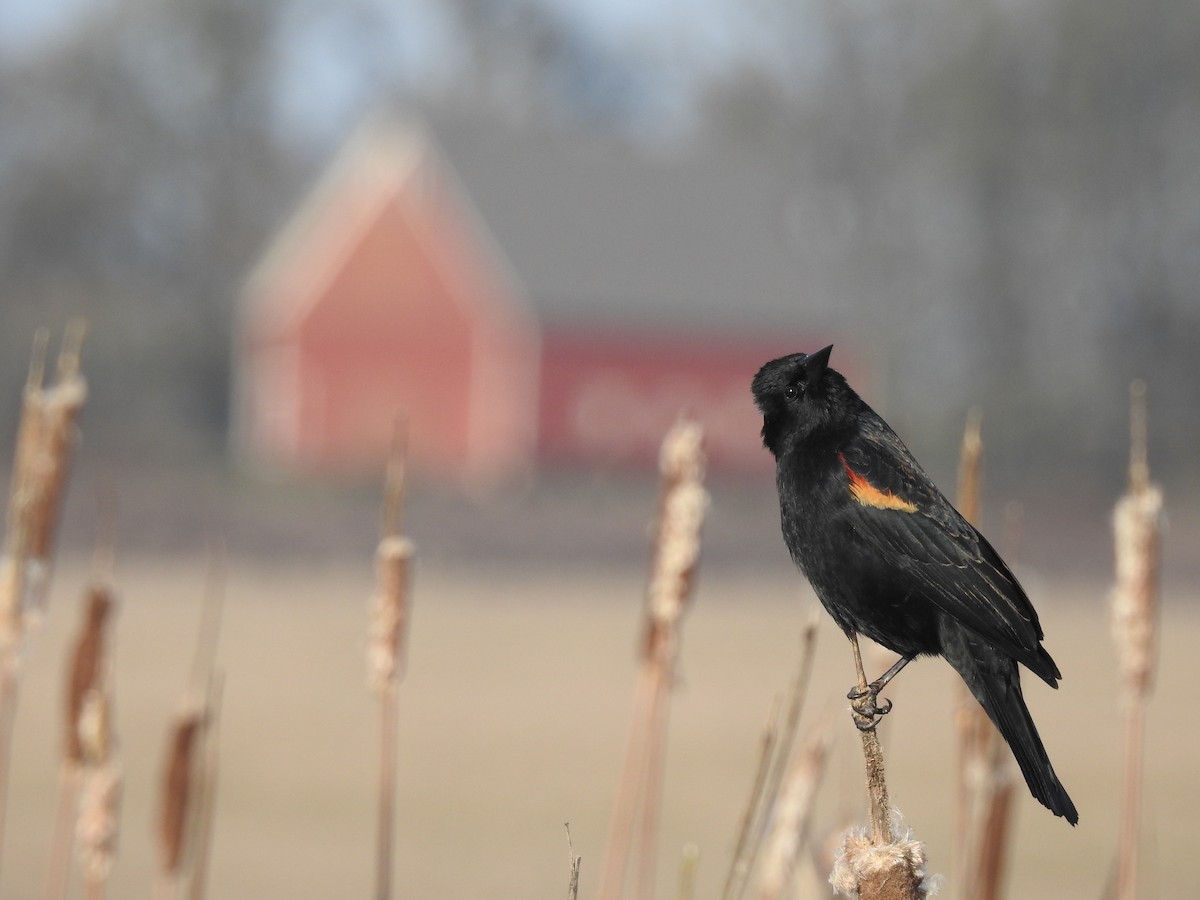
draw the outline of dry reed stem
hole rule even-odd
[[[860,731],[865,765],[872,841],[880,845],[892,843],[890,798],[887,788],[882,748],[875,729]]]
[[[368,685],[379,701],[380,719],[380,742],[375,867],[375,900],[389,900],[393,894],[395,806],[399,722],[396,696],[404,665],[404,652],[410,615],[412,565],[414,556],[413,544],[401,534],[401,521],[406,485],[406,435],[399,424],[386,472],[381,528],[382,536],[376,552],[376,591],[372,602],[367,653]]]
[[[202,740],[203,755],[197,794],[196,812],[192,825],[192,843],[188,900],[203,900],[206,894],[209,860],[215,816],[215,808],[219,763],[218,733],[224,678],[222,672],[214,671],[211,676],[206,702],[206,712]]]
[[[98,686],[90,690],[80,712],[79,727],[81,735],[82,783],[76,829],[76,835],[86,894],[90,898],[101,898],[115,857],[119,832],[119,811],[122,783],[121,771],[114,758],[115,741],[112,734],[112,698],[106,687]]]
[[[97,686],[107,664],[106,651],[109,624],[115,601],[112,589],[106,584],[94,582],[87,589],[83,620],[69,662],[67,683],[68,689],[65,706],[65,755],[67,760],[77,766],[83,762],[83,736],[81,732],[82,716],[87,698]]]
[[[734,856],[721,895],[724,900],[741,897],[761,849],[779,792],[785,770],[790,762],[814,661],[814,649],[820,610],[814,607],[804,626],[801,636],[801,647],[796,676],[792,682],[786,716],[781,730],[778,723],[777,702],[773,706],[763,733],[760,757],[751,793],[743,814]]]
[[[571,836],[569,823],[564,823],[568,848],[569,875],[568,892],[568,900],[577,900],[579,891],[579,882],[582,858],[575,854]]]
[[[39,453],[44,423],[43,385],[46,347],[49,337],[48,331],[40,329],[35,335],[28,376],[23,395],[10,484],[3,558],[0,562],[0,652],[4,654],[5,675],[14,677],[25,625],[25,604],[28,549],[31,541],[29,524],[33,490],[31,473]]]
[[[998,731],[964,684],[957,684],[957,700],[954,720],[958,738],[955,845],[953,854],[956,869],[966,896],[983,900],[999,897],[1009,836],[1008,822],[1014,783],[1013,767]],[[981,478],[983,447],[981,432],[982,413],[974,407],[968,414],[961,447],[957,489],[957,508],[968,521],[978,527],[982,515]]]
[[[220,680],[214,673],[204,695],[191,692],[184,699],[168,737],[168,752],[163,774],[161,801],[157,832],[160,855],[160,868],[154,895],[161,900],[181,896],[198,897],[204,883],[208,844],[215,801],[216,754],[215,735],[216,698]]]
[[[155,886],[155,896],[160,900],[177,897],[186,889],[188,897],[200,897],[205,883],[208,844],[215,802],[217,756],[216,723],[222,681],[214,666],[220,633],[224,577],[224,546],[218,541],[210,549],[210,562],[200,624],[198,628],[190,682],[168,735],[167,754],[162,776],[157,835],[161,863]]]
[[[77,838],[79,843],[86,897],[90,900],[102,900],[116,850],[121,794],[123,781],[120,769],[114,764],[107,764],[88,771],[82,786]]]
[[[204,726],[205,712],[202,704],[193,701],[182,709],[172,726],[168,740],[168,753],[162,781],[162,802],[158,831],[162,874],[169,883],[174,884],[183,876],[188,840],[188,827],[194,815],[195,801],[195,789],[198,783],[198,747]]]
[[[757,829],[760,819],[760,812],[768,802],[765,789],[775,756],[774,751],[779,739],[780,700],[777,696],[772,702],[760,739],[760,752],[750,795],[742,814],[734,853],[721,894],[722,900],[734,900],[742,895],[746,880],[753,866],[761,835]]]
[[[914,900],[925,896],[931,889],[925,874],[925,852],[922,844],[912,839],[910,833],[898,838],[893,827],[894,810],[890,806],[882,749],[875,729],[860,731],[865,765],[870,817],[870,827],[852,829],[846,834],[841,853],[830,876],[830,882],[839,893],[880,900]],[[852,717],[857,724],[858,714],[852,711]]]
[[[74,832],[73,828],[77,818],[76,805],[83,778],[80,768],[64,760],[60,764],[52,834],[42,900],[66,900],[71,867],[71,852]]]
[[[112,589],[96,580],[86,589],[81,626],[68,659],[66,685],[63,757],[59,776],[59,794],[44,893],[45,900],[58,900],[66,896],[72,842],[75,831],[76,810],[81,788],[85,787],[100,761],[95,758],[96,752],[107,752],[108,735],[96,735],[95,727],[109,727],[107,711],[97,712],[94,708],[96,698],[104,696],[103,677],[108,664],[106,653],[107,638],[114,601]],[[88,741],[102,750],[93,750],[91,760],[87,752]]]
[[[655,531],[653,557],[648,582],[641,649],[641,663],[626,754],[606,846],[598,896],[603,900],[616,900],[622,893],[637,828],[636,897],[649,898],[653,891],[657,821],[660,806],[669,696],[679,645],[678,626],[689,605],[700,548],[700,533],[709,498],[703,486],[704,464],[702,428],[696,421],[682,417],[664,438],[660,458],[662,488]]]
[[[26,632],[37,622],[48,594],[53,546],[75,439],[76,423],[86,397],[86,385],[79,372],[79,355],[84,329],[81,319],[69,323],[59,358],[55,384],[44,388],[46,347],[50,336],[44,328],[35,333],[31,362],[22,401],[10,487],[3,552],[0,556],[0,848],[6,823],[7,787],[14,717],[19,690],[19,673]]]
[[[1130,388],[1131,428],[1131,451],[1128,492],[1117,504],[1114,514],[1116,584],[1112,593],[1112,631],[1122,683],[1122,703],[1125,714],[1125,758],[1122,793],[1120,833],[1115,882],[1116,900],[1129,900],[1136,895],[1140,828],[1145,713],[1157,664],[1156,651],[1163,502],[1162,490],[1150,481],[1147,450],[1144,382],[1135,381]]]
[[[87,385],[80,372],[80,352],[86,328],[82,320],[75,320],[68,324],[58,360],[55,383],[43,393],[44,423],[38,462],[34,469],[36,480],[31,517],[31,541],[29,550],[33,559],[47,566],[52,553],[68,474],[77,438],[77,422],[87,397]]]
[[[828,728],[822,728],[792,763],[791,769],[774,805],[773,823],[765,839],[759,876],[757,896],[762,900],[777,900],[790,895],[797,863],[808,839],[812,810],[831,742]]]
[[[377,589],[372,601],[368,650],[368,683],[372,692],[379,695],[398,682],[402,675],[403,665],[403,653],[409,613],[411,572],[414,553],[413,544],[405,537],[390,535],[381,539],[376,552],[376,577]]]
[[[971,824],[971,835],[975,843],[969,850],[970,863],[965,874],[963,896],[985,900],[997,900],[1002,896],[1010,833],[1011,815],[1016,784],[1011,774],[1011,765],[1004,756],[992,766],[993,776],[987,783],[977,807],[978,819]],[[1003,742],[993,741],[993,751],[998,756],[1007,752]]]

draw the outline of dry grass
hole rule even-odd
[[[408,661],[399,756],[398,877],[408,896],[497,898],[563,895],[562,822],[570,820],[575,850],[584,860],[582,896],[593,891],[628,718],[642,578],[638,572],[544,572],[427,565],[422,568],[422,609]],[[362,692],[362,598],[372,591],[371,571],[364,558],[336,567],[230,565],[221,658],[228,686],[222,714],[222,775],[210,879],[211,897],[286,896],[300,900],[369,895],[372,881],[376,708]],[[770,695],[795,675],[797,641],[813,599],[783,565],[775,573],[707,571],[699,582],[673,709],[661,827],[659,896],[674,896],[680,847],[694,841],[702,850],[695,895],[716,896],[725,877]],[[1102,584],[1062,585],[1025,573],[1066,679],[1060,692],[1030,689],[1028,698],[1045,739],[1086,816],[1065,839],[1061,824],[1022,793],[1017,794],[1008,891],[1027,900],[1101,895],[1108,875],[1119,808],[1118,678],[1109,653]],[[115,637],[122,664],[115,671],[126,781],[122,848],[111,878],[111,896],[145,896],[146,873],[155,869],[151,829],[160,764],[161,731],[189,674],[186,648],[195,640],[195,592],[189,587],[203,561],[123,561],[123,606]],[[1196,722],[1166,713],[1187,705],[1191,649],[1200,638],[1200,597],[1169,596],[1157,691],[1147,723],[1145,866],[1160,897],[1194,894],[1189,830],[1195,794],[1179,788],[1200,781]],[[6,848],[5,896],[38,895],[56,775],[61,658],[76,623],[68,604],[54,606],[29,667],[14,754],[12,828]],[[935,661],[917,661],[905,673],[905,715],[888,724],[889,784],[903,800],[907,819],[930,847],[950,847],[953,828],[953,673]],[[853,736],[839,727],[812,822],[817,832],[862,812],[862,765]],[[844,710],[845,644],[823,620],[808,697],[818,713]],[[77,590],[87,576],[84,564],[59,569],[62,592]],[[827,875],[804,865],[800,882],[821,885]]]

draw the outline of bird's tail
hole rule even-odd
[[[1005,656],[990,659],[953,660],[954,664],[1009,746],[1033,796],[1056,815],[1064,817],[1072,826],[1078,823],[1078,814],[1076,807],[1055,773],[1023,698],[1016,663]]]

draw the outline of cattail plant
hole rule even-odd
[[[45,386],[45,363],[49,333],[43,329],[36,332],[29,373],[24,390],[9,491],[5,534],[0,562],[0,847],[3,843],[10,752],[21,661],[28,629],[39,621],[48,593],[55,538],[76,438],[77,422],[87,395],[86,383],[80,374],[79,361],[85,327],[81,319],[69,324],[60,349],[54,384]]]
[[[217,730],[222,681],[215,669],[215,657],[220,627],[222,568],[214,555],[189,683],[168,733],[166,757],[162,775],[159,811],[156,824],[159,854],[159,868],[155,889],[156,900],[174,900],[179,897],[202,900],[205,890],[218,769]]]
[[[95,578],[86,591],[82,622],[69,658],[66,684],[63,758],[60,765],[59,798],[44,897],[48,900],[57,900],[66,896],[74,824],[81,786],[87,781],[95,781],[98,770],[109,768],[110,728],[109,707],[110,699],[104,684],[108,666],[107,645],[115,603],[115,593],[106,579]]]
[[[665,437],[660,453],[661,495],[654,535],[654,547],[646,598],[639,676],[635,694],[633,720],[605,853],[599,893],[600,900],[615,900],[622,895],[633,846],[637,847],[636,898],[649,898],[653,893],[658,814],[661,800],[669,695],[679,649],[681,620],[689,606],[700,549],[700,535],[709,500],[704,484],[703,431],[698,422],[686,417],[680,419]]]
[[[158,832],[160,859],[160,874],[156,895],[161,900],[178,897],[181,883],[187,876],[186,864],[189,839],[193,834],[198,807],[197,790],[203,779],[201,746],[206,720],[205,703],[193,699],[186,702],[170,728],[166,762],[164,766]]]
[[[924,846],[909,833],[899,834],[894,821],[897,816],[890,803],[882,747],[875,727],[860,731],[865,766],[870,826],[850,829],[846,834],[829,880],[836,892],[869,900],[915,900],[926,896],[932,891],[932,880],[927,876]],[[860,675],[859,690],[865,692],[867,687],[864,676]],[[852,709],[852,719],[859,725],[860,714]],[[861,659],[857,669],[862,672]],[[854,643],[856,654],[859,645]]]
[[[995,900],[1000,896],[1010,828],[1009,824],[1015,785],[1012,762],[1000,734],[962,681],[957,684],[955,723],[958,740],[956,818],[955,822],[956,868],[964,896],[986,900]],[[957,507],[966,520],[977,527],[982,518],[981,475],[983,446],[981,434],[982,413],[974,407],[968,415],[961,446],[957,488]]]
[[[76,830],[76,838],[86,897],[90,900],[103,900],[107,880],[115,856],[119,829],[119,809],[123,776],[114,754],[115,740],[112,734],[112,699],[107,685],[90,689],[81,710],[79,726],[82,757],[80,794]]]
[[[1116,584],[1111,599],[1112,629],[1122,683],[1122,702],[1125,719],[1125,755],[1115,896],[1119,900],[1130,900],[1135,896],[1137,884],[1145,717],[1155,671],[1163,497],[1161,489],[1150,481],[1147,450],[1145,384],[1136,380],[1131,386],[1131,450],[1128,491],[1117,504],[1114,514]]]
[[[817,791],[822,777],[830,743],[829,731],[822,729],[809,743],[795,761],[773,805],[774,811],[770,830],[766,837],[759,877],[757,895],[760,900],[778,900],[791,896],[795,869],[808,838],[810,821]]]
[[[368,687],[379,700],[380,722],[380,755],[375,884],[375,898],[387,900],[394,895],[392,885],[398,729],[397,690],[404,666],[404,654],[409,617],[411,571],[414,552],[412,543],[401,534],[401,518],[406,484],[405,441],[398,431],[387,470],[380,542],[376,551],[376,590],[371,606],[370,630],[367,652]]]
[[[569,875],[567,900],[577,900],[579,891],[579,882],[582,859],[575,853],[571,836],[569,823],[565,823],[565,826],[568,848]]]
[[[722,900],[735,900],[743,895],[748,879],[754,868],[779,804],[784,775],[789,765],[811,674],[819,611],[814,609],[802,630],[800,660],[797,672],[792,684],[786,713],[781,724],[779,702],[773,703],[762,735],[759,760],[750,796],[743,814],[733,859],[721,894]],[[795,852],[799,853],[803,846],[805,836],[797,834]],[[821,767],[814,767],[819,777]],[[797,823],[805,817],[796,817]]]

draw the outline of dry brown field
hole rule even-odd
[[[397,892],[404,898],[520,898],[565,896],[568,870],[565,821],[582,858],[582,897],[594,893],[626,733],[644,572],[429,564],[418,568],[407,674],[401,687]],[[365,688],[366,606],[373,584],[369,558],[327,566],[239,562],[232,548],[219,659],[225,679],[210,897],[309,900],[370,896],[375,804],[376,709]],[[673,702],[661,839],[660,896],[672,896],[680,849],[691,842],[700,848],[698,897],[715,897],[724,877],[769,705],[795,672],[801,623],[814,601],[798,575],[701,570],[695,604],[685,624],[680,676]],[[1057,693],[1026,677],[1027,697],[1056,767],[1081,811],[1074,830],[1021,793],[1007,896],[1025,898],[1103,897],[1116,844],[1120,746],[1116,680],[1101,572],[1096,588],[1026,579],[1065,679]],[[167,726],[188,676],[206,567],[202,560],[123,560],[116,573],[122,601],[114,640],[116,704],[125,786],[121,844],[109,896],[150,897],[154,867],[153,818]],[[1189,832],[1200,797],[1200,734],[1191,687],[1200,639],[1200,597],[1168,596],[1163,620],[1161,666],[1148,727],[1143,885],[1146,897],[1200,897],[1200,871]],[[38,897],[46,864],[62,728],[59,711],[65,649],[76,624],[84,565],[66,563],[57,576],[52,608],[27,660],[18,713],[0,896]],[[923,661],[907,669],[890,694],[896,705],[883,734],[893,801],[928,848],[932,871],[951,874],[954,675],[941,661]],[[824,617],[803,732],[828,719],[838,737],[820,797],[816,827],[827,834],[864,817],[858,742],[844,708],[853,668],[845,641]],[[804,872],[805,896],[828,896],[823,873]]]

